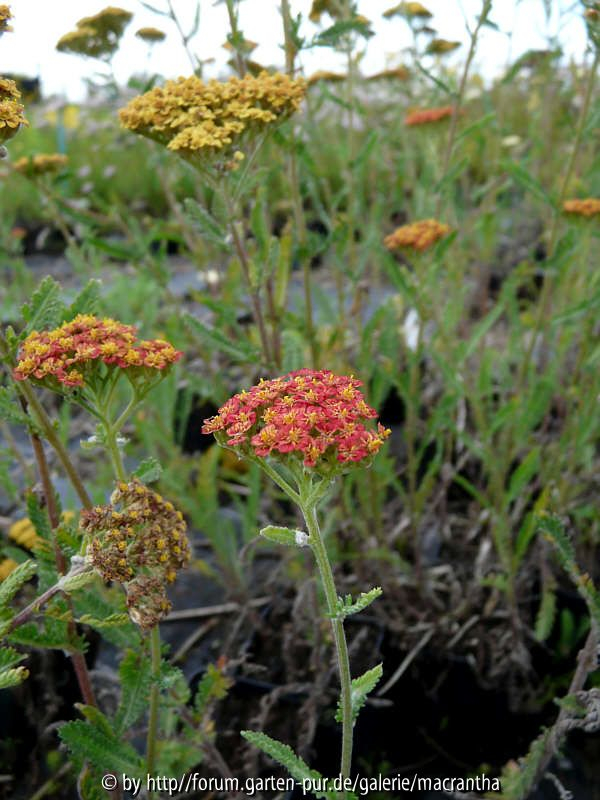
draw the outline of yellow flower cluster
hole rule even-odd
[[[18,102],[21,96],[15,82],[9,79],[0,77],[0,145],[14,136],[22,125],[29,125],[24,116],[24,108],[22,104]],[[4,7],[0,6],[0,10]]]
[[[386,248],[392,251],[405,248],[409,248],[419,252],[426,250],[451,232],[450,226],[433,219],[425,219],[398,228],[384,239],[384,244]]]
[[[0,562],[0,582],[4,581],[18,566],[17,562],[11,558],[3,558]]]
[[[162,41],[166,38],[166,34],[162,30],[152,27],[144,27],[137,30],[135,36],[149,43],[153,43]]]
[[[573,199],[565,201],[563,205],[563,210],[567,213],[589,218],[600,215],[600,199],[592,198],[587,198],[583,199]]]
[[[426,19],[432,17],[432,13],[419,2],[402,2],[397,5],[388,9],[382,13],[385,18],[390,18],[398,15],[413,18],[421,18]]]
[[[461,43],[457,41],[452,41],[436,38],[435,37],[429,44],[426,50],[427,53],[439,55],[443,55],[451,52],[462,46]]]
[[[76,23],[76,28],[61,37],[56,46],[58,51],[98,58],[111,56],[118,48],[120,39],[126,27],[133,15],[126,10],[114,7],[107,7],[96,15],[83,18]]]
[[[119,482],[111,497],[111,504],[82,511],[80,522],[81,529],[91,537],[87,558],[105,581],[117,581],[124,586],[127,596],[127,603],[132,620],[143,628],[150,628],[168,613],[171,607],[166,594],[166,585],[175,581],[177,572],[187,564],[190,558],[190,550],[183,515],[169,502],[137,480],[129,482]]]
[[[12,27],[8,25],[8,21],[12,18],[12,14],[9,6],[2,4],[0,7],[0,34],[13,31]]]
[[[58,154],[39,154],[32,156],[24,156],[17,160],[13,165],[14,170],[27,177],[38,177],[44,175],[54,175],[60,172],[68,164],[68,159],[66,155]]]
[[[157,87],[134,99],[119,112],[121,123],[125,128],[157,141],[183,156],[195,159],[217,155],[228,156],[240,147],[247,136],[257,133],[285,118],[298,109],[306,90],[305,82],[283,74],[262,72],[257,76],[247,75],[242,78],[232,77],[227,82],[211,81],[206,83],[194,76],[167,82],[164,87]]]

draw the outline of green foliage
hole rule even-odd
[[[119,774],[123,773],[129,776],[138,778],[145,774],[140,758],[131,745],[119,738],[112,729],[111,722],[96,709],[92,719],[78,720],[65,723],[59,728],[59,735],[61,739],[75,758],[80,761],[89,760],[96,770]]]
[[[28,334],[35,330],[56,327],[63,313],[64,305],[61,299],[61,287],[52,277],[48,276],[41,281],[36,291],[32,295],[30,302],[26,303],[22,306],[21,312],[26,325],[24,334]]]
[[[260,530],[260,535],[266,539],[276,544],[297,547],[308,543],[307,534],[301,531],[291,529],[284,527],[270,525]]]
[[[145,484],[153,483],[159,480],[162,474],[162,467],[159,461],[155,458],[151,456],[143,460],[132,474]]]

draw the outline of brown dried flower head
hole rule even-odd
[[[150,628],[168,613],[171,607],[166,595],[166,585],[174,581],[178,571],[190,561],[190,550],[183,515],[169,502],[137,480],[118,483],[109,505],[96,507],[82,512],[79,526],[90,539],[87,558],[106,582],[115,581],[122,584],[125,589],[130,617],[143,628]]]
[[[48,175],[55,175],[62,171],[66,166],[68,162],[68,156],[61,154],[39,154],[32,156],[24,156],[17,160],[13,165],[13,169],[26,177],[33,178]]]
[[[166,82],[165,87],[157,87],[134,99],[119,112],[121,123],[125,128],[155,140],[199,165],[209,162],[217,157],[228,161],[235,151],[242,150],[248,139],[286,118],[298,109],[307,89],[304,80],[295,80],[284,74],[263,72],[257,76],[247,75],[242,78],[233,77],[224,82],[213,80],[206,83],[196,76]]]
[[[157,28],[153,27],[143,27],[138,30],[135,35],[139,38],[148,43],[154,43],[162,41],[166,38],[166,34],[161,30]]]
[[[0,77],[0,101],[5,100],[11,100],[16,101],[21,98],[21,93],[18,88],[16,83],[11,79]]]
[[[400,249],[411,249],[420,252],[428,249],[451,232],[451,227],[434,219],[425,219],[398,228],[384,239],[384,244],[387,249],[392,251]]]
[[[7,32],[12,32],[13,29],[8,23],[13,17],[12,13],[8,5],[2,4],[0,7],[0,34]]]
[[[586,198],[584,199],[571,199],[564,202],[563,209],[566,213],[583,217],[588,218],[596,216],[600,216],[600,199],[594,198]]]

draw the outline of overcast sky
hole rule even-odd
[[[14,32],[0,38],[0,72],[21,73],[42,78],[44,94],[62,93],[72,100],[81,100],[85,92],[82,78],[93,74],[98,68],[98,61],[56,52],[55,43],[82,17],[96,13],[108,4],[106,0],[11,0]],[[585,29],[581,20],[581,5],[575,0],[550,0],[553,15],[547,23],[543,0],[494,0],[491,18],[504,33],[484,29],[475,65],[487,78],[492,77],[505,65],[509,51],[508,32],[513,31],[512,58],[527,50],[546,47],[548,35],[558,35],[567,54],[581,61],[586,45]],[[135,14],[113,63],[118,80],[124,82],[132,73],[150,71],[169,77],[190,74],[191,68],[172,22],[149,11],[137,0],[110,0]],[[367,74],[401,62],[400,51],[412,41],[406,25],[400,17],[385,21],[380,15],[396,0],[359,0],[359,11],[372,20],[377,36],[370,40],[361,70]],[[252,56],[263,64],[281,64],[283,60],[279,45],[282,37],[278,0],[242,0],[240,15],[241,27],[246,37],[259,43]],[[211,78],[222,74],[227,55],[220,45],[225,42],[228,29],[227,12],[224,4],[215,5],[214,0],[201,0],[200,31],[190,46],[202,59],[215,57],[215,63],[207,66],[205,74]],[[481,0],[425,0],[425,5],[435,14],[432,23],[442,38],[466,42],[465,17],[472,24],[481,8]],[[340,57],[324,48],[317,48],[301,55],[306,75],[318,69],[341,69]],[[166,41],[155,46],[149,63],[147,59],[147,47],[134,36],[136,29],[149,25],[162,28],[168,35]],[[186,30],[191,24],[196,4],[195,0],[172,0]],[[307,15],[312,0],[291,0],[292,12]],[[467,50],[465,46],[448,57],[451,62],[463,60]],[[304,32],[310,36],[319,29],[307,21]],[[167,0],[149,0],[154,7],[166,8]]]

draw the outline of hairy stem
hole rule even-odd
[[[337,657],[341,688],[342,736],[342,748],[340,772],[344,778],[350,777],[353,741],[353,719],[351,697],[352,688],[348,649],[342,620],[336,617],[337,595],[332,569],[321,533],[317,517],[315,505],[302,502],[301,507],[309,534],[309,544],[315,556],[325,594],[328,612],[332,617],[331,621]]]
[[[161,657],[161,647],[159,627],[157,623],[152,629],[150,635],[150,639],[152,670],[152,677],[153,681],[150,694],[149,705],[149,715],[147,737],[147,771],[150,776],[153,776],[155,767],[158,724],[159,690],[158,680],[160,675]],[[149,798],[151,798],[153,793],[149,793]]]

